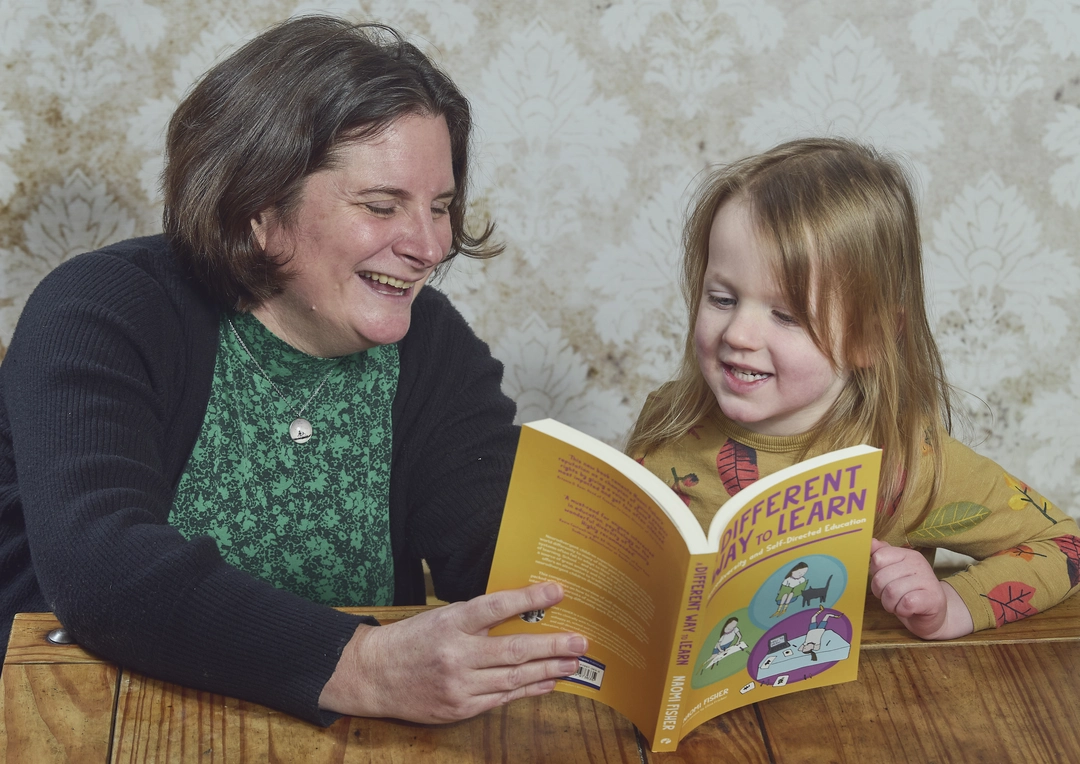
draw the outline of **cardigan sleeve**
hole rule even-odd
[[[216,342],[216,313],[200,303],[159,250],[132,257],[95,253],[74,258],[45,279],[27,303],[3,365],[3,402],[8,416],[22,511],[34,569],[45,600],[83,648],[162,680],[262,703],[319,724],[337,717],[318,711],[318,696],[360,620],[271,587],[225,564],[209,537],[187,539],[166,523],[175,486],[202,422],[215,354],[199,343]]]
[[[944,472],[934,508],[906,533],[913,547],[945,548],[974,557],[977,563],[947,579],[967,605],[976,630],[1001,626],[1052,607],[1080,589],[1080,532],[1077,523],[1024,482],[1012,476],[994,462],[951,438],[944,441]]]
[[[520,431],[514,424],[515,403],[500,391],[503,368],[443,294],[427,286],[414,303],[412,325],[401,347],[401,373],[395,408],[393,463],[391,478],[392,535],[401,555],[395,554],[395,565],[417,566],[420,558],[426,559],[431,569],[437,597],[450,601],[465,599],[484,593]],[[416,600],[417,593],[404,590],[411,578],[402,571],[398,573],[398,601]]]

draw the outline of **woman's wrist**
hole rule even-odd
[[[365,645],[378,627],[360,623],[344,647],[334,671],[324,686],[319,698],[319,709],[355,716],[374,716],[373,705],[365,695],[371,688],[371,683],[360,681],[364,673],[361,668],[362,658]]]

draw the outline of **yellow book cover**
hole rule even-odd
[[[590,646],[577,673],[559,682],[556,689],[600,701],[626,715],[648,739],[653,751],[671,751],[692,728],[726,711],[783,694],[856,679],[881,450],[859,445],[806,460],[753,483],[719,508],[706,534],[671,487],[620,451],[552,419],[523,425],[487,591],[491,592],[543,581],[558,581],[566,591],[563,602],[545,612],[529,612],[498,625],[491,634],[572,630],[587,636]]]

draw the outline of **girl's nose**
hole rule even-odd
[[[759,349],[761,342],[761,333],[757,321],[750,311],[737,308],[731,312],[729,321],[723,333],[724,342],[734,348],[753,350]]]

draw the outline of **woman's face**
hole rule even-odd
[[[307,178],[293,225],[285,227],[276,224],[271,210],[251,220],[259,244],[271,255],[286,257],[291,278],[284,290],[251,311],[274,334],[297,349],[320,357],[335,357],[402,340],[410,325],[412,303],[432,271],[449,252],[452,236],[448,207],[455,193],[449,132],[444,118],[412,115],[400,118],[373,139],[340,146],[334,165]]]

